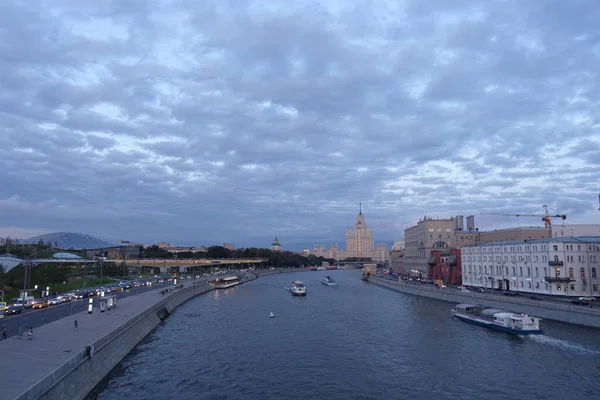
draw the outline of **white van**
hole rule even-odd
[[[14,304],[16,306],[24,306],[24,308],[29,308],[33,306],[35,300],[34,296],[25,296],[27,297],[23,298],[22,297],[16,300]]]

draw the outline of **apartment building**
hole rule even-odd
[[[583,237],[559,237],[478,243],[460,247],[462,258],[462,283],[471,286],[517,291],[534,294],[572,296],[600,296],[600,237]]]

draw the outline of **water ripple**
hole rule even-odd
[[[450,318],[448,303],[401,294],[360,281],[357,271],[334,271],[339,286],[332,288],[320,284],[321,274],[313,272],[267,276],[235,288],[199,297],[183,305],[141,344],[89,398],[98,400],[165,398],[190,399],[269,399],[288,398],[333,399],[444,399],[469,398],[502,399],[516,398],[539,399],[598,399],[600,391],[589,392],[598,378],[597,361],[600,350],[597,338],[598,331],[551,323],[546,331],[549,335],[525,339],[483,329]],[[308,288],[308,297],[294,298],[284,288],[294,279],[304,280]],[[267,318],[270,311],[277,316],[273,319]]]

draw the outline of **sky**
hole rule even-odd
[[[567,214],[567,223],[600,223],[598,205],[600,154],[600,5],[596,0],[558,1],[397,0],[383,1],[117,0],[98,2],[24,0],[0,3],[0,236],[28,237],[62,230],[147,244],[163,241],[186,246],[232,243],[237,247],[268,247],[276,235],[285,249],[296,250],[316,244],[344,243],[345,231],[355,223],[360,203],[376,242],[402,239],[404,230],[426,215],[443,218],[474,214],[480,230],[541,224],[540,218],[487,216],[480,213],[543,213],[546,204],[551,214]]]

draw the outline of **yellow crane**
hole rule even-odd
[[[537,217],[541,217],[542,221],[544,221],[546,229],[551,227],[551,218],[560,218],[563,220],[567,219],[565,214],[549,215],[547,204],[542,207],[545,209],[545,214],[534,214],[522,213],[518,214],[498,213],[480,213],[480,215],[490,215],[513,216],[518,216],[516,217],[524,216]],[[600,206],[599,209],[600,211]]]

